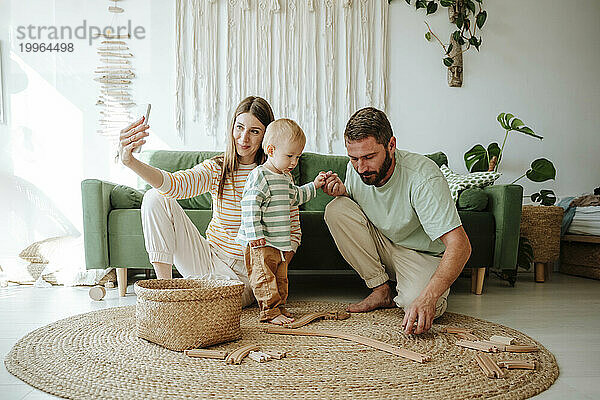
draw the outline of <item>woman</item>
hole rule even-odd
[[[148,127],[142,118],[123,130],[120,136],[119,153],[123,164],[132,170],[154,188],[145,193],[141,209],[145,245],[158,279],[171,279],[173,263],[184,278],[201,277],[225,277],[242,281],[246,287],[242,297],[243,307],[254,301],[243,259],[243,249],[235,240],[241,220],[241,196],[246,178],[252,169],[264,162],[264,154],[261,146],[266,127],[274,120],[272,109],[266,100],[252,96],[243,100],[235,110],[228,136],[228,145],[224,154],[205,161],[188,170],[171,173],[157,169],[134,158],[131,151],[145,143]],[[213,216],[209,224],[204,238],[176,200],[194,197],[207,192],[211,194],[213,201]],[[296,208],[292,221],[296,240],[295,250],[300,242],[299,212]],[[291,257],[295,252],[290,252],[284,256]]]

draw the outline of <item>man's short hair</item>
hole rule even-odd
[[[344,136],[346,141],[355,141],[364,139],[370,136],[374,137],[376,142],[385,146],[388,144],[393,134],[390,122],[389,121],[384,112],[372,107],[368,107],[359,110],[354,113],[349,120],[345,129]]]
[[[268,125],[263,139],[262,146],[265,151],[269,144],[275,146],[280,145],[283,143],[301,143],[303,147],[306,142],[306,138],[304,132],[297,123],[290,119],[283,118],[273,121]]]

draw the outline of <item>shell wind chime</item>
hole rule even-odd
[[[98,133],[103,136],[107,136],[114,142],[118,141],[119,131],[133,121],[132,111],[136,105],[133,99],[131,91],[132,80],[135,76],[131,60],[133,56],[126,42],[131,38],[130,33],[124,34],[115,34],[108,28],[102,33],[95,36],[100,38],[97,48],[97,52],[100,58],[100,65],[94,72],[96,76],[94,80],[100,83],[100,93],[96,103],[100,108]],[[116,16],[124,12],[123,8],[117,5],[121,0],[110,0],[108,10],[113,16],[113,22],[115,22]]]

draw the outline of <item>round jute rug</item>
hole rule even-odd
[[[304,327],[327,329],[362,335],[430,355],[433,361],[422,364],[341,339],[268,334],[263,331],[264,324],[258,323],[258,308],[245,309],[242,314],[242,339],[235,342],[211,347],[215,349],[231,351],[245,344],[259,344],[263,350],[282,350],[287,352],[287,358],[258,363],[247,358],[239,365],[229,365],[220,360],[190,358],[135,337],[135,306],[126,306],[87,313],[59,321],[28,334],[17,343],[6,357],[5,365],[11,373],[36,388],[61,397],[76,399],[118,398],[123,399],[211,398],[226,399],[312,399],[335,398],[368,399],[480,399],[484,398],[525,399],[547,389],[558,377],[558,367],[552,354],[533,339],[511,328],[459,314],[448,313],[438,319],[429,333],[418,336],[406,336],[399,331],[403,313],[397,309],[378,310],[367,314],[353,314],[349,319],[341,321],[321,320]],[[541,350],[534,353],[497,353],[490,356],[496,360],[515,359],[536,360],[537,370],[508,370],[504,379],[491,379],[484,376],[474,359],[475,351],[455,346],[456,336],[442,332],[442,328],[449,325],[472,329],[478,337],[487,339],[492,335],[511,336],[523,344],[536,344]],[[296,302],[289,305],[289,310],[299,315],[309,312],[344,309],[344,304],[317,302]]]

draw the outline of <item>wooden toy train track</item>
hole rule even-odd
[[[427,362],[431,360],[430,356],[422,354],[383,342],[362,336],[353,334],[316,329],[312,330],[300,329],[291,329],[283,327],[271,326],[265,328],[265,332],[272,334],[281,334],[307,336],[315,336],[337,338],[351,341],[368,346],[421,363]]]

